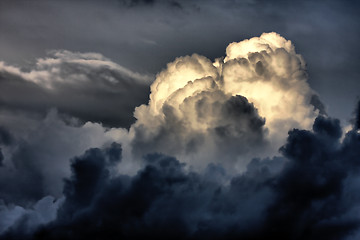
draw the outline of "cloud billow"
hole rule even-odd
[[[130,127],[130,134],[132,141],[133,152],[138,156],[154,151],[172,155],[195,166],[204,167],[202,163],[209,161],[221,161],[223,165],[228,165],[228,161],[232,162],[228,169],[243,170],[252,157],[274,156],[286,138],[288,130],[295,127],[309,129],[316,116],[325,113],[323,105],[316,94],[307,83],[307,77],[305,62],[301,56],[295,52],[295,48],[291,41],[287,40],[276,33],[265,33],[260,36],[229,44],[226,50],[226,57],[217,59],[213,62],[203,56],[196,54],[190,56],[180,57],[168,64],[166,69],[159,73],[151,86],[151,91],[149,103],[136,108],[134,114],[137,121]],[[229,153],[225,158],[223,152]],[[238,164],[233,165],[236,158]]]
[[[41,227],[31,235],[21,237],[39,239],[130,239],[142,237],[183,239],[261,239],[268,237],[279,239],[346,239],[356,235],[360,225],[360,220],[356,213],[359,206],[359,195],[352,190],[358,187],[358,174],[360,154],[360,134],[353,130],[348,132],[341,142],[341,129],[338,120],[320,116],[315,120],[313,131],[295,129],[289,132],[286,144],[280,149],[283,156],[273,159],[255,159],[249,164],[246,172],[226,180],[227,176],[220,166],[211,165],[202,173],[185,170],[185,165],[174,158],[160,154],[151,154],[144,157],[144,167],[133,176],[111,176],[111,171],[120,160],[110,161],[112,151],[118,152],[122,150],[116,143],[106,150],[90,149],[83,155],[72,160],[72,177],[66,181],[64,191],[65,199],[58,211],[57,219]],[[4,235],[5,239],[17,236],[18,232],[15,228]],[[219,178],[213,177],[216,171]]]

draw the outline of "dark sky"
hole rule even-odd
[[[0,4],[0,59],[4,62],[26,68],[35,63],[35,59],[45,57],[48,50],[63,49],[78,52],[96,52],[133,71],[149,74],[156,74],[176,57],[196,53],[206,56],[211,59],[224,56],[225,47],[231,42],[259,35],[263,32],[275,31],[293,42],[298,53],[302,54],[308,64],[309,80],[311,87],[318,92],[329,113],[347,121],[352,110],[349,106],[355,103],[360,89],[358,56],[360,51],[358,45],[360,38],[359,4],[355,1],[262,1],[258,0],[238,1],[234,0],[222,1],[211,0],[207,1],[163,1],[159,0],[149,1],[126,1],[116,0],[98,1],[94,0],[88,1],[45,1],[41,0],[15,1],[3,0]],[[142,90],[144,95],[130,103],[131,107],[145,101],[148,92]]]

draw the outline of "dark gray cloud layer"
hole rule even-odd
[[[360,205],[358,192],[360,161],[360,135],[356,129],[349,131],[341,142],[342,133],[339,120],[320,116],[314,122],[313,131],[295,129],[290,131],[286,144],[279,150],[284,157],[262,160],[254,159],[244,174],[228,178],[221,166],[210,164],[205,172],[199,173],[185,170],[184,165],[174,158],[158,154],[151,154],[144,157],[145,165],[135,176],[124,175],[111,177],[112,168],[120,161],[121,148],[117,143],[104,150],[91,149],[72,160],[72,177],[66,180],[64,189],[65,201],[58,211],[58,215],[55,221],[41,227],[29,234],[22,235],[25,231],[19,231],[20,226],[11,229],[2,235],[4,239],[26,238],[33,239],[131,239],[137,238],[176,239],[312,239],[355,239],[359,236],[360,222],[357,212]]]
[[[51,108],[55,108],[62,113],[66,113],[79,119],[84,122],[89,121],[100,122],[107,126],[120,127],[129,127],[134,120],[132,113],[134,108],[147,100],[149,91],[150,76],[142,75],[133,72],[107,59],[99,54],[89,53],[74,53],[67,51],[54,51],[46,58],[38,59],[35,66],[28,70],[24,70],[19,68],[0,63],[0,108],[2,111],[15,112],[24,112],[30,114],[36,113],[44,116]]]

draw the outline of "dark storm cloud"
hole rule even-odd
[[[7,229],[11,226],[24,234],[31,234],[39,225],[44,224],[56,218],[57,210],[59,206],[62,202],[62,199],[54,199],[54,197],[46,196],[40,200],[34,205],[30,208],[23,208],[23,207],[10,204],[8,205],[4,204],[4,202],[0,201],[0,233]]]
[[[354,114],[355,116],[353,120],[354,129],[357,130],[359,130],[360,128],[360,101],[358,101]]]
[[[0,147],[0,168],[3,164],[4,156]]]
[[[314,106],[314,110],[319,110],[319,113],[323,115],[327,115],[325,106],[324,105],[321,101],[318,95],[312,95],[311,99],[310,100],[310,104]]]
[[[341,136],[341,129],[338,120],[317,117],[313,127],[315,133],[296,129],[291,131],[286,145],[281,148],[281,152],[289,161],[275,183],[275,189],[278,195],[275,203],[271,205],[267,219],[268,225],[266,226],[271,238],[286,239],[342,239],[347,235],[358,228],[360,221],[345,215],[350,213],[359,205],[358,201],[349,201],[348,197],[351,192],[346,192],[344,185],[346,178],[356,177],[359,159],[349,158],[343,154],[342,149],[347,148],[349,137],[353,132],[348,133],[343,144],[338,144]],[[359,150],[352,149],[351,152],[359,156]],[[359,138],[355,141],[350,144],[360,145]]]
[[[19,149],[17,150],[12,159],[15,163],[17,169],[12,171],[6,168],[1,169],[0,184],[0,199],[5,200],[3,201],[19,204],[24,204],[24,205],[28,202],[35,201],[39,199],[44,196],[44,187],[42,183],[41,170],[37,167],[38,163],[35,149],[29,149],[25,143],[21,144],[17,143]]]
[[[7,203],[16,204],[22,206],[26,206],[37,201],[41,198],[48,195],[58,197],[62,196],[63,178],[70,176],[69,158],[80,154],[89,148],[97,146],[107,146],[110,142],[114,141],[112,137],[107,134],[111,134],[112,130],[103,128],[100,124],[92,123],[88,123],[84,125],[72,124],[72,121],[65,122],[56,111],[51,111],[47,114],[45,119],[35,120],[28,115],[23,116],[15,116],[15,128],[12,124],[14,120],[9,113],[9,121],[1,115],[4,119],[2,119],[12,130],[12,145],[0,145],[3,156],[3,165],[0,169],[0,198]],[[119,153],[112,151],[108,153],[115,159]],[[17,122],[21,117],[25,118],[21,121]],[[25,129],[20,129],[23,124]]]
[[[107,168],[105,158],[97,149],[91,149],[83,156],[76,159],[72,166],[74,176],[68,183],[65,192],[66,200],[60,209],[56,220],[35,233],[35,238],[54,239],[98,239],[139,238],[143,237],[184,239],[192,235],[196,237],[213,236],[219,237],[228,232],[227,228],[235,224],[235,219],[227,219],[236,212],[240,217],[241,224],[236,225],[245,230],[251,223],[259,220],[262,210],[254,207],[256,203],[267,202],[266,196],[271,195],[265,187],[256,188],[269,176],[265,176],[258,180],[245,177],[235,178],[228,187],[223,187],[219,184],[196,173],[186,173],[181,163],[174,158],[156,154],[149,155],[145,157],[146,167],[133,177],[123,176],[110,180]],[[8,232],[8,237],[17,236],[16,232]],[[257,196],[259,202],[253,202]],[[246,189],[246,194],[241,191]],[[210,214],[210,219],[205,215]],[[245,225],[245,220],[250,221]],[[238,205],[239,200],[242,204]]]
[[[3,164],[4,158],[4,156],[2,152],[1,146],[3,145],[7,146],[11,144],[13,142],[13,138],[7,129],[1,126],[0,127],[0,168]]]
[[[65,197],[64,203],[59,209],[56,220],[46,225],[41,226],[32,234],[22,235],[17,226],[3,234],[4,239],[20,238],[39,239],[131,239],[137,238],[178,239],[311,239],[355,239],[359,235],[360,219],[357,213],[360,206],[360,195],[355,189],[359,188],[360,150],[360,134],[355,130],[349,131],[341,142],[341,130],[339,120],[320,116],[314,122],[313,131],[294,129],[290,131],[286,144],[279,150],[284,156],[271,159],[255,159],[249,164],[246,172],[241,175],[229,177],[219,165],[210,164],[207,170],[201,173],[184,170],[186,166],[174,158],[159,154],[151,154],[144,157],[145,166],[134,176],[111,176],[111,171],[119,161],[120,145],[114,144],[106,150],[90,149],[83,155],[72,160],[72,177],[66,180],[64,191]]]
[[[70,199],[76,199],[80,203],[74,207],[82,207],[89,196],[90,198],[101,189],[96,187],[103,187],[104,183],[99,180],[102,176],[110,173],[108,169],[104,169],[105,164],[103,162],[109,167],[120,161],[122,149],[120,145],[116,143],[112,143],[109,147],[102,150],[98,149],[90,149],[81,157],[73,159],[74,164],[72,166],[73,171],[77,178],[65,181],[64,192],[67,197],[67,205],[75,205],[75,202]],[[45,196],[31,208],[26,209],[20,206],[6,205],[2,202],[0,202],[0,215],[3,219],[0,222],[0,232],[2,232],[10,226],[18,231],[20,235],[23,234],[28,234],[34,230],[39,225],[43,224],[55,219],[57,210],[59,206],[63,202],[62,198],[57,200],[50,196]],[[28,188],[31,188],[31,185],[40,186],[42,184],[34,182],[34,178],[29,179],[29,184]],[[25,190],[27,186],[21,186],[21,189]],[[20,193],[23,195],[18,198],[24,198],[25,193]],[[32,171],[23,171],[23,173],[28,173]],[[71,211],[64,205],[67,211]],[[72,181],[76,182],[73,187]],[[15,181],[19,181],[17,178]]]
[[[97,54],[86,53],[88,54],[74,53],[63,51],[53,52],[48,58],[42,59],[38,59],[35,67],[27,71],[4,64],[0,65],[0,106],[2,110],[13,111],[15,112],[20,110],[31,113],[40,113],[43,115],[51,108],[57,108],[60,112],[72,115],[85,122],[90,121],[101,122],[108,126],[125,127],[129,127],[133,121],[132,112],[134,107],[146,101],[148,92],[148,87],[151,78],[147,76],[134,73]],[[0,140],[4,140],[5,135],[1,134]]]
[[[7,129],[1,126],[0,127],[0,145],[9,145],[13,142],[13,138],[10,133]]]

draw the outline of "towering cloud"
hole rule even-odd
[[[256,156],[274,155],[285,139],[289,129],[296,127],[308,129],[319,112],[323,113],[323,109],[318,109],[321,104],[314,92],[308,85],[304,59],[296,53],[293,44],[276,33],[265,33],[260,36],[229,45],[226,50],[226,57],[222,59],[216,59],[214,63],[205,57],[195,54],[191,56],[177,58],[174,62],[168,64],[166,69],[158,74],[155,81],[151,86],[150,102],[137,108],[134,115],[138,120],[131,128],[130,132],[134,137],[133,144],[135,153],[140,154],[156,151],[174,155],[195,165],[210,159],[214,161],[221,161],[226,164],[225,158],[231,158],[233,162],[237,157],[248,160]],[[229,155],[220,157],[225,150]]]

